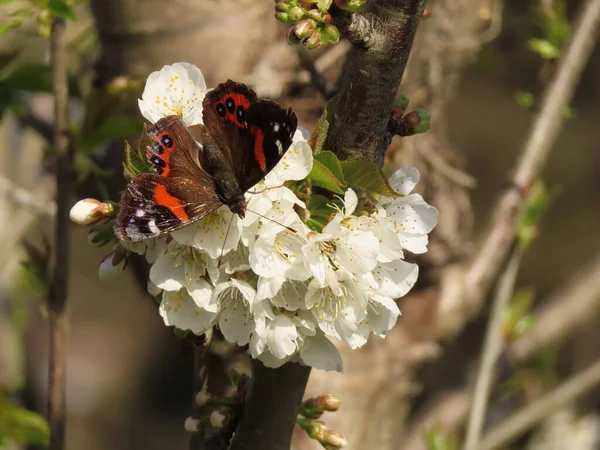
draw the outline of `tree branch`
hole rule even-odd
[[[276,369],[266,368],[259,360],[251,359],[252,375],[247,390],[242,417],[231,445],[231,450],[290,450],[292,432],[295,425],[298,411],[310,373],[310,367],[302,366],[295,363],[287,363]]]
[[[515,245],[509,262],[500,278],[497,289],[487,327],[484,345],[473,396],[473,405],[470,412],[464,448],[466,450],[479,450],[479,443],[485,421],[488,402],[494,381],[497,362],[504,347],[503,328],[506,312],[513,294],[517,275],[522,255],[521,250]]]
[[[50,318],[50,356],[48,406],[48,418],[51,433],[50,450],[62,450],[64,446],[66,418],[66,352],[68,329],[68,321],[66,313],[66,307],[68,292],[69,250],[69,207],[72,179],[71,169],[72,155],[68,134],[68,90],[67,67],[67,25],[65,19],[53,18],[51,30],[51,38],[52,88],[54,100],[54,144],[56,155],[56,178],[57,182],[56,205],[54,271],[48,299],[48,306]]]
[[[426,0],[381,0],[369,4],[362,16],[362,20],[368,20],[372,28],[369,39],[369,46],[354,45],[350,53],[346,71],[341,83],[339,98],[333,121],[329,129],[325,147],[335,152],[340,159],[365,158],[381,166],[383,162],[383,155],[387,146],[386,129],[394,102],[396,93],[401,81],[412,46],[414,36],[425,6]]]
[[[588,0],[584,5],[574,27],[574,31],[564,55],[561,59],[555,75],[545,90],[540,111],[523,148],[520,160],[511,181],[512,185],[499,200],[494,211],[490,227],[474,260],[468,269],[465,282],[468,306],[471,311],[477,311],[482,303],[489,288],[496,278],[504,260],[513,241],[516,227],[523,213],[527,189],[538,176],[546,162],[550,151],[562,127],[564,120],[563,113],[566,106],[570,103],[582,72],[594,47],[597,37],[598,25],[600,21],[600,0]]]

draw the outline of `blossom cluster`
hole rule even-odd
[[[371,334],[384,337],[395,324],[400,313],[395,300],[408,292],[418,278],[418,265],[405,261],[405,252],[417,254],[427,251],[428,233],[436,226],[438,212],[418,194],[412,192],[420,177],[416,168],[405,167],[395,172],[388,182],[398,195],[363,202],[352,188],[346,188],[344,196],[331,204],[329,218],[320,230],[306,225],[311,211],[292,189],[294,181],[305,180],[313,168],[313,151],[307,142],[308,132],[299,128],[291,146],[277,166],[260,182],[246,193],[247,211],[244,220],[233,214],[226,206],[167,237],[126,245],[128,250],[144,255],[151,264],[148,290],[160,300],[159,311],[166,325],[200,334],[217,325],[225,339],[240,346],[248,346],[248,352],[269,367],[277,367],[290,360],[326,370],[342,371],[341,357],[332,340],[344,341],[354,349],[363,346]],[[202,100],[207,89],[200,71],[189,63],[177,63],[149,76],[139,105],[143,116],[152,123],[169,114],[179,114],[188,126],[202,123]]]

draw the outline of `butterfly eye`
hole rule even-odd
[[[222,117],[225,117],[227,112],[226,111],[225,107],[222,103],[218,103],[216,108],[218,115]]]
[[[226,101],[226,104],[227,110],[230,114],[234,114],[235,112],[235,103],[232,98],[228,98]]]
[[[172,147],[173,146],[173,142],[171,138],[167,135],[166,134],[161,137],[161,141],[164,146],[168,148]]]

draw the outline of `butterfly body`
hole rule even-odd
[[[140,174],[133,179],[122,194],[115,230],[117,237],[124,241],[138,241],[167,234],[204,217],[224,205],[243,219],[246,211],[245,192],[264,177],[280,160],[291,144],[297,125],[297,118],[291,110],[284,110],[275,102],[268,100],[257,100],[255,93],[245,85],[229,80],[207,94],[203,102],[203,114],[204,126],[202,133],[203,148],[201,149],[180,117],[175,115],[162,118],[144,131],[143,139],[147,140],[146,155],[153,168],[153,173]]]

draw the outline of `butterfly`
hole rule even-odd
[[[136,176],[123,191],[114,230],[119,240],[132,242],[165,235],[204,217],[225,205],[241,218],[245,217],[246,209],[245,192],[267,175],[280,160],[291,145],[297,126],[297,117],[291,109],[284,110],[278,103],[271,100],[258,100],[255,92],[243,84],[229,80],[206,94],[202,104],[204,125],[201,135],[203,147],[199,146],[188,128],[178,115],[165,116],[145,129],[142,138],[150,142],[146,147],[146,157],[153,167],[153,173],[143,173]]]

